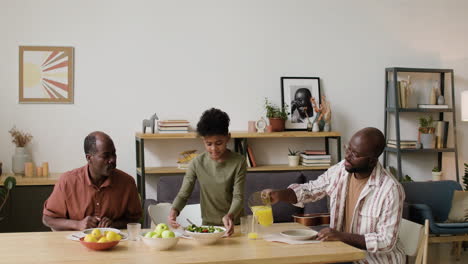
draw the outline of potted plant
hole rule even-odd
[[[289,151],[288,156],[289,166],[294,167],[299,165],[300,157],[298,154],[299,154],[299,151],[292,150],[288,148]]]
[[[433,181],[440,181],[441,179],[442,173],[440,169],[441,168],[435,167],[432,170],[432,177]]]
[[[463,179],[464,189],[466,191],[468,191],[468,164],[466,163],[464,163],[465,168],[464,172],[465,172]]]
[[[284,131],[285,126],[285,122],[288,118],[289,112],[285,109],[287,109],[287,105],[285,103],[282,108],[281,108],[276,105],[272,103],[266,98],[265,97],[265,101],[264,105],[266,112],[266,117],[269,118],[269,122],[272,127],[272,131],[275,132],[279,132]]]
[[[10,193],[11,190],[15,187],[16,183],[16,179],[14,177],[8,176],[4,181],[4,186],[0,186],[0,212],[1,212],[7,201],[9,197]],[[3,218],[2,215],[1,217],[0,215],[0,222]]]
[[[413,182],[413,180],[409,175],[405,175],[398,179],[401,183],[404,182]],[[398,170],[394,167],[393,166],[389,166],[388,169],[393,176],[397,178],[399,174],[398,175]]]
[[[15,153],[12,158],[12,169],[15,174],[24,174],[25,169],[24,168],[24,162],[32,162],[31,155],[26,151],[25,146],[32,140],[33,136],[28,133],[23,132],[16,129],[14,126],[9,132],[12,137],[12,141],[16,146]]]
[[[420,126],[418,130],[418,138],[419,142],[422,146],[422,148],[434,148],[434,142],[435,144],[434,137],[435,128],[433,125],[434,121],[431,115],[427,117],[420,117],[419,120],[419,124]]]

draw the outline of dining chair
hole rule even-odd
[[[399,239],[403,245],[404,251],[406,256],[416,257],[415,264],[427,264],[428,236],[429,238],[429,222],[426,218],[424,226],[408,220],[402,218],[402,222],[400,226]]]
[[[201,225],[202,223],[200,204],[190,204],[186,205],[177,218],[177,222],[184,227],[189,225],[187,218],[197,225]],[[159,223],[167,223],[167,218],[171,209],[172,204],[168,203],[157,203],[159,204],[149,205],[148,209],[148,213],[152,219],[151,228],[154,228],[155,225]]]

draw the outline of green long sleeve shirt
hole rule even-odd
[[[239,223],[240,216],[243,210],[245,177],[246,173],[246,157],[231,151],[229,156],[224,162],[219,162],[212,160],[206,151],[192,160],[186,173],[180,190],[172,205],[172,207],[180,212],[184,207],[193,190],[196,181],[198,180],[200,185],[200,200],[201,212],[204,225],[223,225],[222,218],[229,213],[233,215],[233,220],[235,224]]]

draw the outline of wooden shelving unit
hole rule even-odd
[[[325,170],[329,168],[329,166],[316,167],[304,166],[300,166],[292,167],[287,164],[278,164],[276,165],[260,165],[253,167],[247,168],[248,171],[280,171],[303,170]],[[145,167],[145,174],[178,174],[185,173],[186,169],[180,169],[176,167]],[[141,169],[137,167],[137,172],[141,174]]]
[[[183,174],[186,170],[175,167],[145,167],[145,160],[144,151],[145,147],[144,144],[146,140],[151,140],[194,139],[199,138],[195,132],[188,132],[190,133],[170,134],[149,134],[135,133],[136,153],[137,181],[138,189],[142,199],[146,198],[145,184],[146,182],[146,175],[160,175],[165,174],[172,175]],[[263,133],[231,132],[231,136],[235,141],[240,140],[263,138],[310,138],[325,139],[325,144],[326,152],[329,153],[329,139],[333,139],[337,140],[337,160],[341,160],[341,134],[337,132],[318,132],[296,131],[287,131],[283,132]],[[266,164],[255,167],[248,168],[248,171],[292,171],[315,170],[325,170],[329,168],[328,166],[320,167],[316,167],[300,166],[292,167],[285,164]]]
[[[62,173],[51,173],[46,177],[27,177],[20,175],[16,175],[12,173],[8,173],[0,175],[0,185],[3,185],[5,179],[10,176],[14,177],[16,180],[16,185],[19,186],[25,186],[46,185],[55,185],[59,178]]]
[[[231,138],[313,138],[336,137],[341,137],[341,134],[337,132],[317,132],[295,131],[274,132],[270,133],[257,133],[239,132],[233,131],[235,132],[231,132]],[[136,138],[139,139],[154,140],[177,139],[192,139],[199,138],[195,132],[190,132],[188,133],[180,133],[168,134],[160,133],[152,134],[136,133]]]

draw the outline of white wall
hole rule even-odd
[[[248,120],[255,120],[262,115],[263,97],[269,97],[273,102],[280,103],[280,76],[317,76],[321,78],[323,92],[331,101],[333,112],[333,129],[342,132],[345,143],[354,131],[365,126],[375,126],[383,129],[384,101],[384,68],[394,66],[411,67],[454,68],[456,96],[468,87],[467,2],[463,1],[272,1],[265,0],[221,1],[212,0],[190,1],[92,1],[34,0],[26,1],[0,0],[0,157],[6,172],[11,170],[11,157],[14,151],[8,131],[14,125],[35,135],[30,150],[36,162],[49,161],[52,171],[64,171],[85,164],[82,146],[83,138],[92,130],[104,130],[114,138],[118,152],[118,166],[134,176],[135,172],[134,132],[140,131],[141,120],[156,112],[162,119],[185,118],[195,124],[203,110],[213,106],[221,108],[231,115],[231,130],[246,130]],[[75,47],[75,103],[70,105],[32,104],[18,104],[18,45],[62,45]],[[160,155],[149,159],[151,165],[169,165],[177,157],[163,153],[190,148],[196,142],[154,145],[150,153]],[[461,161],[468,161],[468,124],[459,122],[457,128]],[[269,153],[266,162],[283,158],[285,144],[258,152]],[[419,167],[406,173],[417,179],[429,179],[430,175],[423,175]],[[281,158],[272,157],[271,153],[279,153]],[[149,187],[149,196],[155,192]]]

